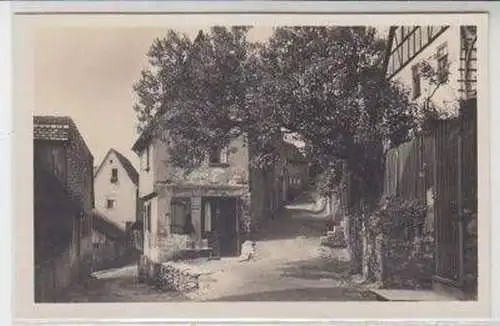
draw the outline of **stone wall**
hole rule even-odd
[[[157,237],[157,243],[152,249],[153,254],[151,258],[152,260],[160,263],[169,261],[174,259],[178,253],[180,251],[188,247],[188,242],[191,238],[187,235],[175,234],[167,234]]]
[[[419,202],[394,200],[388,207],[379,210],[362,221],[361,235],[363,240],[362,261],[362,270],[364,278],[370,281],[379,283],[382,288],[406,288],[411,289],[428,288],[432,286],[432,277],[435,265],[434,256],[435,245],[432,231],[421,230],[418,221],[426,221],[426,207]]]
[[[67,187],[76,200],[80,202],[85,213],[90,213],[94,207],[93,171],[93,157],[86,145],[82,137],[75,128],[72,127],[66,147],[67,167]]]
[[[174,291],[185,292],[194,290],[199,288],[199,273],[185,266],[173,263],[161,263],[155,262],[145,256],[141,256],[138,266],[139,281],[156,287],[164,291]]]

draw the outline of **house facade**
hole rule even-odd
[[[309,163],[303,154],[299,150],[295,145],[288,143],[284,143],[284,156],[286,160],[285,168],[286,178],[286,200],[291,200],[299,195],[308,188],[309,180]]]
[[[421,172],[426,188],[423,196],[428,208],[427,224],[432,231],[434,238],[436,266],[432,280],[434,288],[448,292],[462,298],[477,295],[477,146],[476,89],[477,37],[475,26],[393,26],[389,33],[389,45],[386,64],[386,77],[400,82],[410,90],[411,98],[421,107],[425,108],[426,103],[431,102],[444,119],[433,124],[430,135],[420,142],[422,146],[432,148],[431,157]],[[423,65],[430,65],[436,73],[430,78],[424,78]],[[420,149],[420,155],[427,155],[424,150]]]
[[[124,231],[127,229],[127,223],[133,223],[136,221],[138,208],[137,202],[139,179],[139,175],[137,171],[130,161],[125,156],[115,149],[110,149],[99,166],[96,169],[94,176],[95,198],[95,208]]]
[[[172,166],[169,162],[169,154],[166,144],[159,138],[146,131],[138,139],[133,148],[140,158],[139,187],[139,196],[142,208],[144,236],[143,255],[154,261],[163,261],[172,259],[173,251],[179,250],[206,251],[215,256],[236,256],[240,254],[241,243],[249,237],[256,224],[278,209],[283,202],[282,185],[275,182],[284,178],[282,165],[278,164],[280,173],[273,169],[263,172],[251,168],[249,149],[245,135],[233,138],[229,145],[207,155],[200,166],[188,171]]]
[[[475,43],[476,39],[476,30],[474,26],[460,26],[395,26],[390,29],[389,36],[389,51],[386,57],[386,75],[388,79],[397,80],[410,89],[413,100],[423,106],[426,99],[430,98],[438,111],[455,117],[459,114],[460,108],[457,102],[475,98],[477,85],[476,76],[476,68],[477,56]],[[422,67],[424,63],[429,64],[437,74],[434,77],[437,82],[432,82],[427,78],[423,77]]]
[[[68,117],[44,116],[35,116],[33,120],[34,152],[34,229],[35,237],[34,241],[35,259],[35,300],[39,302],[52,300],[57,293],[89,272],[91,267],[92,247],[91,231],[92,227],[92,210],[94,206],[93,179],[93,157],[72,119]]]

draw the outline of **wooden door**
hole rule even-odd
[[[234,256],[238,255],[238,232],[237,199],[228,197],[212,197],[203,199],[203,216],[208,213],[205,210],[210,209],[211,222],[210,231],[205,234],[209,241],[209,245],[213,250],[215,256]],[[201,226],[206,230],[206,225]],[[209,205],[205,205],[208,201]],[[204,224],[207,222],[201,222]]]

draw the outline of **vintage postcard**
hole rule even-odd
[[[487,50],[487,16],[482,14],[289,15],[182,13],[112,15],[75,13],[40,15],[18,13],[14,18],[17,196],[15,223],[15,301],[17,318],[77,318],[81,319],[150,318],[443,318],[488,317],[490,307],[489,240],[489,154]]]

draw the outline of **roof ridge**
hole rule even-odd
[[[118,160],[122,166],[133,183],[137,186],[138,184],[139,174],[137,170],[126,156],[119,151],[115,148],[111,147],[106,154],[99,165],[94,174],[94,178],[95,178],[101,169],[104,164],[104,163],[111,152],[115,153],[116,156]]]

